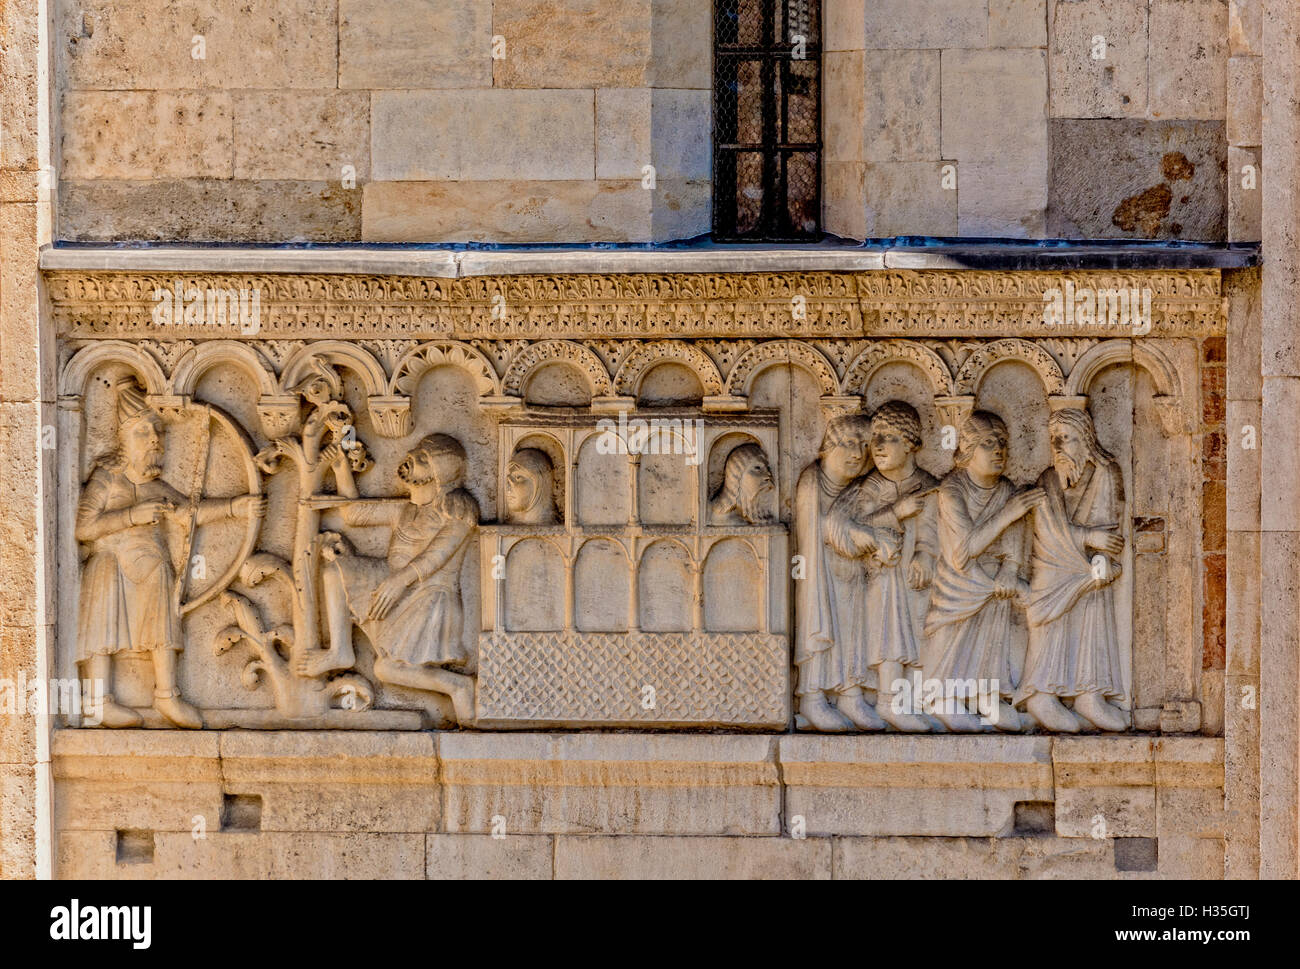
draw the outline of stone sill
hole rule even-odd
[[[1259,247],[1147,243],[1091,243],[938,242],[922,245],[880,243],[857,247],[831,243],[802,246],[731,246],[707,244],[676,248],[533,247],[478,249],[462,248],[354,246],[297,248],[76,245],[43,246],[40,255],[41,270],[203,273],[368,274],[445,278],[558,273],[719,273],[807,271],[848,272],[903,270],[1061,271],[1144,271],[1242,268],[1260,264]]]

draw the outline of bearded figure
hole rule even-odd
[[[1053,412],[1048,422],[1053,464],[1038,479],[1047,499],[1034,511],[1031,592],[1027,607],[1030,634],[1025,673],[1016,700],[1046,729],[1073,733],[1086,725],[1109,731],[1125,730],[1128,718],[1113,702],[1126,700],[1118,639],[1113,584],[1120,574],[1119,556],[1125,543],[1119,531],[1126,510],[1122,474],[1116,460],[1098,444],[1092,419],[1084,410],[1070,408]],[[1072,712],[1061,700],[1073,700]]]
[[[710,525],[760,525],[771,524],[777,520],[775,483],[765,454],[759,444],[747,443],[734,448],[728,455],[724,464],[723,485],[710,501],[709,508]]]
[[[535,448],[523,448],[513,454],[506,468],[505,493],[506,518],[510,523],[528,525],[554,525],[558,519],[555,496],[555,474],[552,460],[546,452]]]
[[[103,683],[102,724],[111,727],[141,726],[143,719],[137,711],[116,702],[113,696],[113,657],[126,651],[150,654],[155,674],[154,708],[177,727],[202,728],[202,718],[194,707],[182,700],[177,683],[177,655],[184,649],[179,607],[175,597],[177,581],[163,529],[166,518],[188,529],[225,517],[243,517],[265,514],[266,498],[252,495],[190,501],[162,478],[165,428],[161,416],[152,408],[133,377],[117,381],[117,448],[98,462],[84,488],[77,510],[76,539],[90,549],[81,580],[77,648],[88,679]]]
[[[353,625],[361,627],[377,652],[375,677],[389,684],[445,694],[451,698],[460,724],[473,720],[473,679],[442,667],[462,667],[469,658],[463,644],[463,604],[460,570],[479,523],[479,504],[463,486],[467,455],[459,442],[444,433],[425,437],[402,461],[397,472],[409,495],[408,499],[361,500],[346,456],[337,445],[331,445],[327,457],[333,461],[343,520],[351,527],[386,527],[392,530],[386,558],[357,555],[343,544],[326,548],[321,580],[330,637],[329,650],[299,671],[309,676],[351,667],[354,661]]]

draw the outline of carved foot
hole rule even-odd
[[[990,729],[989,725],[985,724],[979,716],[965,712],[949,713],[945,712],[937,712],[933,714],[947,731],[958,733],[986,732]]]
[[[881,719],[886,723],[901,732],[918,733],[930,732],[933,728],[931,720],[921,715],[898,711],[894,709],[893,697],[883,697],[877,702],[876,711]]]
[[[881,731],[885,729],[886,723],[877,712],[875,708],[868,702],[861,692],[850,694],[840,694],[836,702],[836,710],[850,720],[857,729],[865,731]]]
[[[842,712],[828,702],[824,693],[816,692],[800,696],[799,707],[800,718],[806,722],[802,729],[831,733],[845,732],[854,729],[854,723]]]
[[[459,727],[471,727],[475,721],[475,679],[465,676],[464,684],[456,687],[449,692],[457,722]]]
[[[93,713],[98,712],[99,725],[110,728],[126,728],[139,727],[144,723],[141,715],[130,708],[117,703],[111,696],[105,695],[102,699],[102,706],[96,711],[94,705],[86,708]]]
[[[202,718],[197,709],[180,698],[178,692],[167,696],[155,696],[154,708],[167,719],[175,725],[184,729],[201,729],[203,725]]]
[[[1020,713],[1013,707],[1004,701],[999,701],[997,720],[993,725],[998,731],[1011,733],[1020,731],[1024,725]]]
[[[1026,713],[1044,729],[1051,732],[1076,733],[1083,727],[1080,720],[1063,705],[1058,698],[1051,694],[1035,693],[1026,701]]]
[[[333,672],[350,669],[355,661],[355,657],[345,657],[335,650],[326,650],[304,651],[294,659],[292,668],[295,675],[302,678],[315,679]]]
[[[1126,720],[1122,712],[1104,699],[1100,693],[1093,692],[1082,695],[1075,699],[1074,713],[1100,730],[1114,732],[1124,731],[1127,727]]]

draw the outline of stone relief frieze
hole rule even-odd
[[[103,725],[350,729],[621,727],[1012,732],[1151,729],[1166,706],[1195,701],[1178,690],[1199,624],[1168,609],[1160,588],[1187,583],[1199,505],[1196,344],[1179,336],[1221,326],[1218,291],[1197,276],[1159,282],[1166,336],[1117,340],[1075,331],[1029,336],[979,317],[969,336],[797,339],[790,319],[766,339],[718,301],[789,298],[810,290],[831,301],[1030,298],[1040,283],[812,274],[760,279],[348,280],[268,277],[270,325],[240,340],[117,326],[112,316],[148,291],[144,276],[53,277],[63,340],[60,382],[61,567],[60,663],[106,686]],[[566,300],[608,301],[609,320],[625,319],[631,294],[648,301],[700,300],[693,340],[657,324],[638,338],[557,337],[492,339],[492,296],[566,320]],[[303,313],[316,302],[402,300],[423,320],[470,297],[482,304],[482,336],[419,338],[390,312],[375,339],[280,339],[291,299]]]

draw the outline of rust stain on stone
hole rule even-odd
[[[1126,232],[1137,232],[1145,236],[1151,236],[1156,233],[1162,220],[1169,214],[1173,195],[1168,185],[1161,184],[1152,187],[1138,194],[1125,199],[1116,209],[1112,217],[1112,223]]]
[[[1167,181],[1190,180],[1195,172],[1195,165],[1181,152],[1171,152],[1164,155],[1162,159],[1162,173]]]

